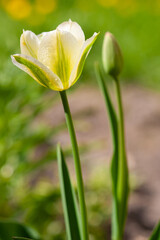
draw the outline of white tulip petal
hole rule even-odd
[[[39,83],[44,86],[54,90],[59,91],[63,90],[63,86],[58,76],[51,71],[45,66],[37,60],[32,57],[21,54],[16,54],[12,56],[11,55],[13,64],[17,66],[19,68],[24,71],[37,81]]]
[[[64,22],[57,27],[57,29],[49,32],[44,32],[36,36],[32,31],[24,31],[20,38],[20,42],[21,54],[17,54],[12,56],[12,61],[16,66],[24,71],[28,74],[39,83],[44,86],[57,91],[62,91],[69,88],[71,86],[77,81],[82,71],[85,60],[92,46],[96,39],[98,34],[96,33],[89,39],[85,42],[85,37],[80,25],[70,20],[68,22]]]
[[[41,62],[56,74],[61,79],[64,89],[68,88],[69,80],[70,75],[75,64],[77,58],[78,58],[80,51],[79,45],[75,38],[71,33],[67,32],[61,31],[57,29],[57,30],[47,33],[43,38],[40,44],[40,45],[38,53],[38,60]]]
[[[23,34],[21,35],[20,42],[21,54],[23,54],[34,57],[35,58],[37,58],[37,56],[39,45],[39,40],[38,38],[33,32],[29,31],[23,31]]]
[[[58,42],[57,47],[57,51],[59,52],[59,56],[62,62],[64,68],[67,68],[65,69],[66,75],[66,80],[69,80],[70,75],[72,71],[76,61],[79,55],[80,51],[79,45],[75,38],[71,33],[57,30],[57,38]]]
[[[49,34],[46,32],[42,32],[41,34],[37,35],[37,36],[39,40],[39,45],[41,41],[46,34]]]
[[[83,69],[83,68],[85,61],[86,58],[92,46],[96,40],[98,36],[99,33],[94,33],[92,37],[86,40],[82,47],[80,54],[76,63],[75,64],[75,65],[70,76],[69,83],[69,87],[73,85],[78,79],[80,76]]]
[[[55,62],[57,58],[57,39],[56,30],[49,32],[44,35],[41,41],[38,52],[38,60],[41,62],[51,70],[54,71],[53,69],[54,69]]]
[[[70,20],[65,22],[64,22],[57,27],[58,30],[63,31],[69,32],[76,38],[80,45],[80,48],[81,46],[85,41],[85,36],[83,31],[79,24],[75,23],[77,22],[73,22]]]

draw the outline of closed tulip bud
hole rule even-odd
[[[115,78],[119,75],[122,69],[123,64],[123,60],[120,48],[114,36],[109,32],[108,31],[105,35],[102,48],[102,60],[104,69],[106,73],[114,77]]]

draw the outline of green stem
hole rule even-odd
[[[122,100],[120,86],[119,79],[117,78],[115,79],[116,87],[117,98],[118,104],[119,120],[120,136],[122,150],[125,154],[125,142],[124,127],[124,118],[123,113]]]
[[[67,125],[70,136],[72,146],[72,150],[74,159],[75,171],[76,171],[77,185],[79,199],[80,211],[81,218],[82,232],[82,239],[84,240],[88,240],[88,232],[87,219],[86,204],[85,206],[84,190],[83,181],[81,168],[80,161],[78,146],[76,138],[76,136],[72,119],[68,102],[67,98],[66,93],[65,91],[61,91],[60,94],[63,105],[64,110],[65,114],[66,120]]]
[[[118,174],[118,182],[117,193],[119,209],[119,213],[120,233],[120,238],[118,239],[122,239],[123,235],[125,222],[126,218],[127,211],[128,193],[129,193],[128,174],[128,170],[126,152],[125,142],[124,125],[124,119],[123,114],[122,101],[120,87],[119,79],[115,78],[116,91],[117,95],[118,108],[119,118],[119,123],[118,121],[119,129],[119,137],[118,135],[119,141],[119,155]]]
[[[98,63],[96,63],[95,66],[95,70],[97,79],[103,95],[104,97],[105,102],[108,114],[110,125],[112,136],[113,149],[113,153],[111,163],[111,169],[112,189],[113,196],[112,211],[112,240],[118,240],[120,235],[119,218],[118,204],[117,197],[117,192],[118,172],[118,155],[119,151],[118,138],[118,124],[117,115],[116,113],[110,97],[109,92],[105,83],[105,79],[101,69]]]

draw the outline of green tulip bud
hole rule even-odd
[[[121,51],[119,46],[114,36],[109,32],[108,31],[105,35],[102,48],[102,59],[103,65],[105,72],[115,78],[119,75],[122,69],[123,65],[123,60]]]

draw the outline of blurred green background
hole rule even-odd
[[[87,81],[91,84],[96,84],[93,67],[94,61],[101,60],[101,49],[104,33],[108,31],[112,32],[116,37],[123,51],[125,65],[122,76],[125,81],[136,82],[152,88],[160,89],[160,26],[160,0],[79,0],[1,0],[0,3],[0,218],[8,219],[11,218],[27,223],[39,231],[46,240],[59,239],[64,239],[64,227],[59,188],[57,182],[50,181],[50,177],[43,176],[43,171],[52,161],[56,160],[55,150],[56,142],[54,146],[52,139],[58,132],[63,130],[65,126],[61,124],[56,129],[52,129],[46,124],[32,119],[39,119],[42,113],[51,107],[58,99],[58,94],[50,91],[40,86],[23,72],[16,68],[11,62],[10,55],[16,53],[20,53],[19,44],[20,36],[23,30],[31,30],[38,34],[44,31],[49,31],[55,29],[57,25],[66,20],[70,19],[79,23],[84,31],[87,39],[96,31],[101,33],[93,49],[89,55],[81,79],[77,84],[81,82]],[[91,179],[86,185],[86,193],[88,197],[90,226],[90,230],[92,234],[92,239],[100,239],[106,237],[106,230],[103,230],[104,220],[110,213],[105,210],[107,205],[106,198],[110,204],[110,186],[104,183],[105,181],[96,182]],[[93,197],[95,191],[99,194],[100,198]],[[71,155],[70,147],[65,154]],[[39,154],[41,148],[45,150]],[[102,177],[106,175],[103,171]],[[80,151],[87,151],[85,148]]]

